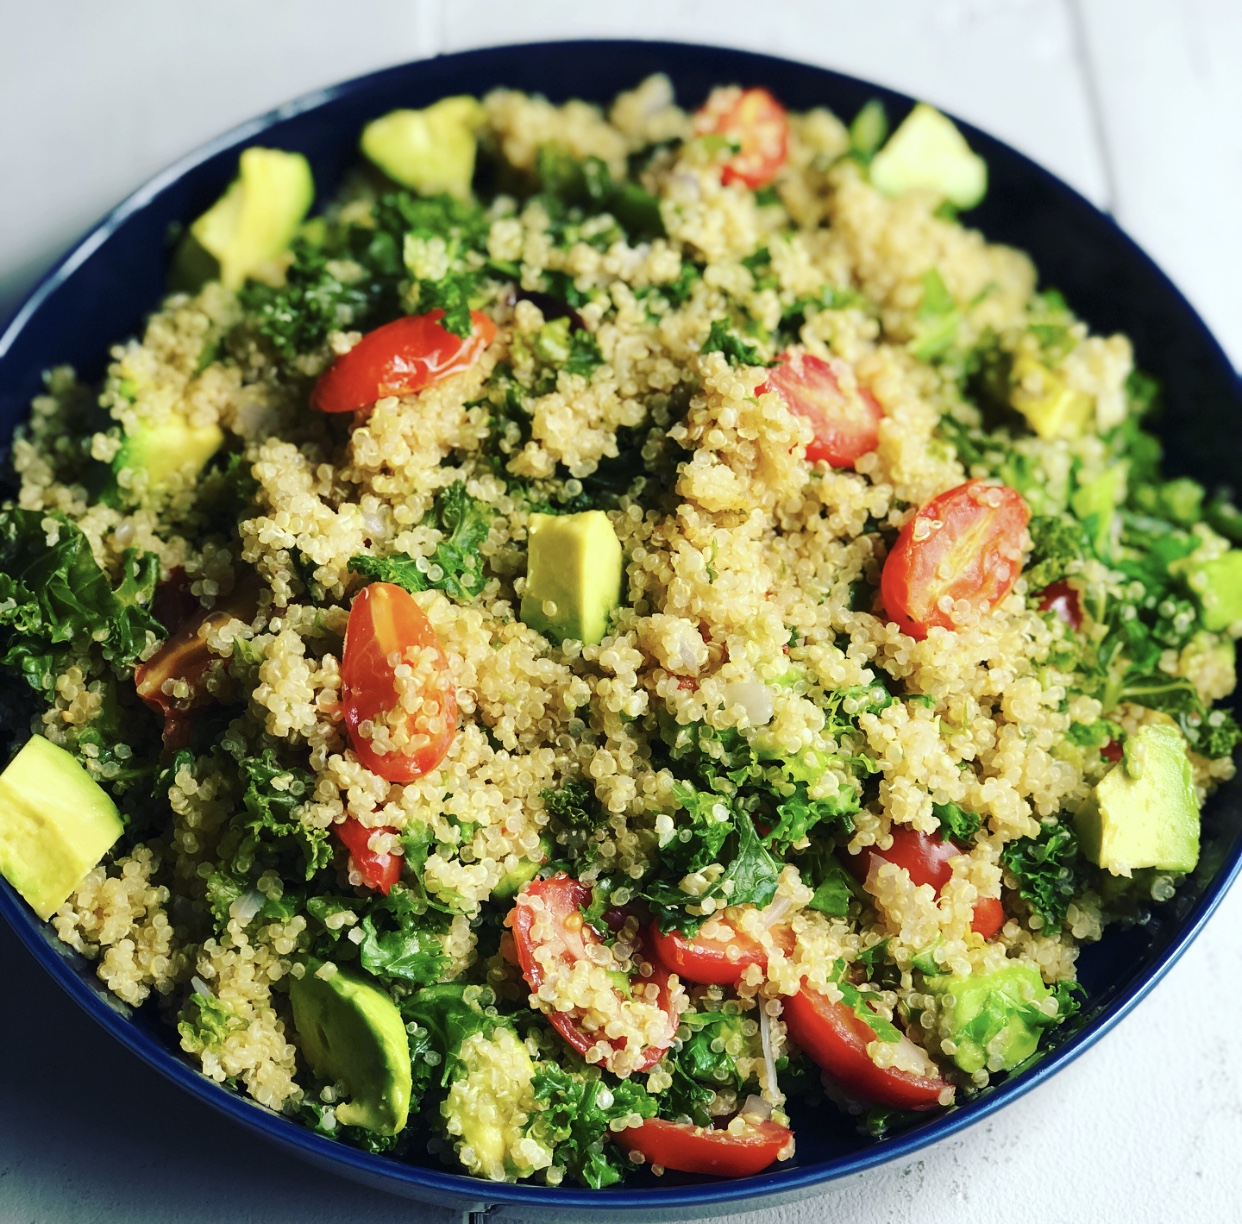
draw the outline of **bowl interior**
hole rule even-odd
[[[824,105],[847,118],[871,98],[881,98],[896,122],[912,103],[902,95],[821,69],[739,51],[661,43],[587,42],[499,48],[397,67],[306,97],[225,135],[179,162],[123,203],[39,286],[0,337],[0,438],[7,439],[40,388],[43,370],[67,362],[91,380],[102,374],[110,345],[138,331],[163,294],[170,230],[204,211],[233,176],[238,149],[256,141],[302,152],[310,159],[323,203],[354,159],[358,132],[366,121],[397,106],[422,106],[450,93],[482,93],[499,84],[545,94],[557,102],[575,96],[602,103],[652,72],[667,72],[683,105],[695,105],[719,82],[766,86],[794,110]],[[373,1185],[456,1206],[503,1202],[571,1211],[579,1218],[590,1208],[684,1214],[801,1192],[825,1180],[904,1155],[979,1118],[1051,1074],[1120,1018],[1154,983],[1199,929],[1238,869],[1242,840],[1242,780],[1224,785],[1204,813],[1204,856],[1194,878],[1144,926],[1115,931],[1081,953],[1080,976],[1089,993],[1083,1018],[1071,1031],[1059,1030],[1036,1066],[965,1105],[880,1142],[861,1137],[832,1110],[795,1117],[799,1149],[793,1167],[740,1182],[704,1182],[675,1174],[600,1193],[530,1186],[491,1186],[432,1167],[403,1165],[329,1142],[222,1090],[182,1062],[168,1031],[147,1008],[130,1015],[103,990],[86,964],[55,941],[1,880],[0,910],[34,954],[71,994],[135,1053],[203,1099],[299,1154]],[[967,218],[990,238],[1029,250],[1046,285],[1058,287],[1095,332],[1123,331],[1135,342],[1138,365],[1163,382],[1166,408],[1159,426],[1171,472],[1192,475],[1211,487],[1230,481],[1237,449],[1234,422],[1242,418],[1242,383],[1198,316],[1153,263],[1106,217],[1064,184],[1008,147],[965,124],[970,143],[988,160],[991,183],[986,201]]]

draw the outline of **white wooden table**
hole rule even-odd
[[[59,251],[123,194],[192,146],[231,125],[308,89],[391,63],[481,45],[567,37],[642,36],[745,46],[827,65],[924,97],[996,134],[1044,163],[1116,216],[1168,271],[1208,320],[1236,364],[1242,364],[1242,6],[1235,0],[635,0],[606,5],[532,0],[208,0],[190,6],[159,0],[0,2],[0,315]],[[1071,1067],[988,1122],[926,1151],[918,1160],[854,1177],[799,1205],[738,1218],[761,1224],[846,1219],[852,1224],[1237,1220],[1242,1143],[1242,1046],[1234,1037],[1242,1007],[1242,892],[1234,890],[1204,936],[1133,1016]],[[341,1182],[253,1142],[143,1068],[68,1004],[6,930],[0,934],[0,1224],[205,1224],[220,1221],[441,1221],[445,1214]]]

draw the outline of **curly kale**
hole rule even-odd
[[[553,1151],[555,1163],[564,1167],[573,1179],[596,1190],[619,1182],[631,1166],[625,1154],[611,1142],[610,1123],[636,1114],[648,1118],[656,1113],[656,1102],[639,1083],[628,1079],[609,1085],[595,1072],[575,1073],[550,1062],[543,1062],[533,1079],[534,1097],[539,1107],[530,1115],[526,1131]]]
[[[1070,903],[1083,887],[1083,865],[1076,836],[1070,825],[1047,825],[1036,838],[1024,838],[1008,843],[1002,852],[1001,858],[1005,869],[1015,877],[1020,895],[1043,920],[1047,930],[1057,929],[1063,924]]]
[[[468,494],[463,483],[459,481],[440,491],[424,523],[436,526],[444,536],[429,558],[413,558],[404,553],[395,553],[385,557],[353,556],[348,567],[368,580],[394,583],[411,592],[437,589],[462,602],[475,598],[481,593],[487,581],[480,546],[486,541],[495,511],[489,504]]]

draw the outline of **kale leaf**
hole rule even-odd
[[[257,866],[279,865],[292,872],[298,859],[306,881],[331,862],[333,847],[328,831],[303,822],[299,811],[313,790],[313,778],[305,769],[281,765],[274,749],[268,748],[257,756],[247,755],[240,760],[238,768],[245,785],[242,797],[243,811],[236,817],[221,844],[233,873],[249,877]]]
[[[743,341],[729,325],[722,320],[718,319],[712,322],[708,335],[701,347],[700,352],[704,355],[716,352],[723,353],[730,365],[763,366],[772,366],[779,363],[772,361],[764,361],[756,347]]]
[[[429,558],[415,559],[404,553],[394,553],[387,557],[353,556],[348,567],[370,581],[392,582],[411,592],[437,589],[462,602],[478,597],[487,582],[480,546],[487,540],[494,511],[489,504],[468,494],[462,481],[458,481],[442,490],[436,497],[433,509],[423,521],[437,526],[444,536]]]
[[[409,1034],[413,1079],[411,1109],[415,1108],[432,1086],[447,1087],[460,1068],[459,1050],[466,1038],[476,1032],[489,1033],[501,1020],[485,1011],[480,1000],[491,995],[480,986],[453,983],[425,986],[414,994],[397,1000],[408,1031],[411,1024],[418,1026]]]
[[[718,1091],[729,1089],[737,1092],[744,1084],[736,1059],[747,1041],[743,1034],[743,1019],[740,1014],[710,1011],[682,1013],[680,1024],[690,1033],[665,1059],[673,1082],[659,1097],[659,1115],[673,1119],[689,1118],[695,1125],[710,1126],[712,1119],[708,1109]]]
[[[535,1099],[539,1106],[528,1119],[527,1132],[554,1151],[554,1163],[563,1166],[575,1180],[596,1190],[619,1182],[631,1166],[625,1154],[611,1142],[610,1122],[636,1114],[648,1118],[656,1113],[656,1102],[637,1081],[628,1079],[608,1086],[597,1073],[574,1073],[548,1061],[541,1063],[533,1081]]]
[[[1083,888],[1083,872],[1076,834],[1068,824],[1046,825],[1037,838],[1023,838],[1008,843],[1002,851],[1001,859],[1005,869],[1015,877],[1020,895],[1042,917],[1047,930],[1059,929],[1065,920],[1069,904]]]
[[[933,803],[933,812],[939,823],[942,840],[952,840],[967,846],[981,826],[981,819],[977,814],[965,811],[955,803]]]

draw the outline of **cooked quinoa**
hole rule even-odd
[[[473,193],[419,195],[361,167],[286,249],[233,288],[216,279],[167,297],[140,337],[116,345],[101,389],[55,369],[12,446],[18,491],[0,531],[14,577],[0,576],[0,635],[11,719],[73,754],[120,807],[127,832],[51,919],[125,1004],[158,1008],[203,1074],[340,1140],[417,1162],[432,1154],[481,1177],[610,1184],[656,1154],[636,1139],[652,1117],[735,1138],[782,1127],[797,1100],[831,1099],[815,1126],[900,1125],[909,1116],[884,1084],[921,1084],[917,1109],[960,1103],[1020,1062],[1014,1033],[1033,1043],[1075,1012],[1078,949],[1169,896],[1189,867],[1091,862],[1079,823],[1112,770],[1138,778],[1144,727],[1175,727],[1192,771],[1195,809],[1231,773],[1237,726],[1211,703],[1233,692],[1235,633],[1197,577],[1228,558],[1237,511],[1159,473],[1157,443],[1139,424],[1156,397],[1123,336],[1093,336],[1020,251],[987,242],[931,189],[884,194],[872,181],[874,107],[851,126],[824,109],[786,116],[784,156],[759,186],[734,168],[747,150],[715,119],[750,97],[726,90],[695,118],[655,76],[605,110],[497,89],[471,114],[479,151]],[[361,973],[401,1013],[412,1063],[409,1121],[390,1134],[336,1117],[358,1085],[315,1062],[292,1019],[291,982]],[[623,555],[620,595],[601,640],[586,643],[526,624],[564,612],[526,582],[533,515],[605,514]],[[452,339],[495,334],[459,371],[353,412],[317,411],[316,382],[380,326],[435,309]],[[978,522],[1012,505],[1022,518],[1002,542],[995,600],[962,594],[954,553],[936,571],[946,588],[916,633],[885,601],[898,549],[923,546],[949,517],[940,498],[972,481]],[[433,634],[388,655],[391,700],[349,725],[357,600],[370,583],[398,588]],[[24,618],[15,549],[103,572],[115,621],[62,632]],[[818,424],[782,391],[781,373],[806,358],[851,405],[874,404],[873,440],[848,462],[814,457]],[[205,467],[158,483],[128,441],[169,422],[213,443]],[[791,1009],[809,996],[850,1017],[864,1069],[828,1066]],[[687,968],[703,945],[722,949],[728,982]],[[941,847],[935,883],[899,847]],[[440,751],[432,767],[395,781],[387,764]],[[992,1029],[961,1010],[991,981]]]

